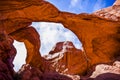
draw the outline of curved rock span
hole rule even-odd
[[[3,0],[1,1],[0,2],[0,31],[2,32],[4,31],[10,36],[14,39],[18,41],[24,42],[25,45],[27,50],[27,54],[26,63],[32,65],[30,66],[36,67],[43,71],[43,72],[47,70],[44,67],[48,65],[44,63],[49,63],[45,59],[41,57],[39,50],[40,46],[40,42],[38,33],[37,32],[34,28],[30,26],[32,22],[41,22],[39,21],[50,22],[61,23],[67,28],[73,31],[77,36],[82,43],[83,45],[83,50],[79,50],[72,48],[75,53],[73,54],[73,52],[65,52],[65,56],[68,53],[71,54],[59,62],[60,64],[66,60],[70,58],[68,57],[70,56],[76,54],[80,57],[80,58],[77,57],[82,64],[78,66],[81,69],[76,68],[75,72],[71,70],[67,72],[72,73],[78,73],[82,75],[90,68],[94,65],[101,63],[107,63],[111,62],[117,58],[120,54],[119,55],[120,49],[120,36],[119,7],[119,1],[117,0],[115,4],[114,5],[110,7],[94,13],[92,14],[77,14],[66,12],[59,11],[57,8],[48,2],[43,0],[30,0],[32,1],[24,0],[12,0],[14,1],[8,0]],[[64,64],[69,68],[73,66],[71,65],[76,65],[70,61],[70,65],[68,60],[67,63],[69,64]],[[53,51],[49,53],[52,55]],[[74,61],[76,61],[75,58]],[[79,54],[76,53],[81,53]]]

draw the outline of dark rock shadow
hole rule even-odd
[[[102,74],[96,77],[94,80],[120,80],[120,74],[109,73],[105,73],[103,74]]]

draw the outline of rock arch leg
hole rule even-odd
[[[40,38],[39,40],[40,37],[36,30],[32,27],[31,26],[29,27],[23,28],[19,30],[17,30],[17,31],[10,34],[12,36],[13,36],[14,39],[21,42],[25,42],[24,43],[26,47],[27,51],[26,63],[28,64],[32,64],[31,65],[36,67],[39,65],[35,62],[39,62],[40,65],[42,61],[40,60],[41,58],[40,51],[39,53],[40,43]]]

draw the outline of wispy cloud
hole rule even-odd
[[[71,0],[69,7],[69,10],[76,13],[89,13],[93,10],[91,10],[93,7],[95,1],[93,2],[92,2],[89,0]]]
[[[48,54],[48,53],[57,42],[64,41],[71,41],[75,44],[77,48],[80,48],[81,47],[80,44],[79,40],[77,38],[74,33],[73,33],[69,30],[65,28],[64,27],[62,24],[52,23],[48,23],[43,22],[39,23],[33,23],[33,24],[40,35],[41,45],[41,50],[40,48],[41,54],[42,55]]]
[[[93,8],[93,11],[95,11],[105,7],[106,5],[106,3],[102,0],[97,0]]]
[[[71,0],[70,5],[70,6],[75,7],[77,3],[79,0]]]

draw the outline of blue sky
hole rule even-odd
[[[65,28],[64,27],[62,24],[51,23],[41,22],[34,22],[33,21],[32,26],[34,26],[40,35],[41,44],[41,48],[40,49],[41,55],[45,55],[48,54],[48,53],[57,42],[64,41],[72,41],[74,43],[75,47],[80,49],[82,45],[73,32]],[[48,1],[56,6],[59,10],[64,11],[75,13],[77,14],[82,13],[91,13],[97,10],[102,8],[107,7],[113,4],[115,0],[46,0]],[[14,44],[17,50],[17,54],[14,61],[15,67],[13,68],[17,71],[21,66],[21,65],[25,63],[26,54],[26,50],[24,44],[16,41],[15,40]]]
[[[99,9],[107,7],[111,5],[112,5],[115,0],[46,0],[49,2],[55,5],[59,10],[64,11],[75,13],[77,13],[77,14],[82,12],[83,14],[83,12],[90,13],[91,13]]]

